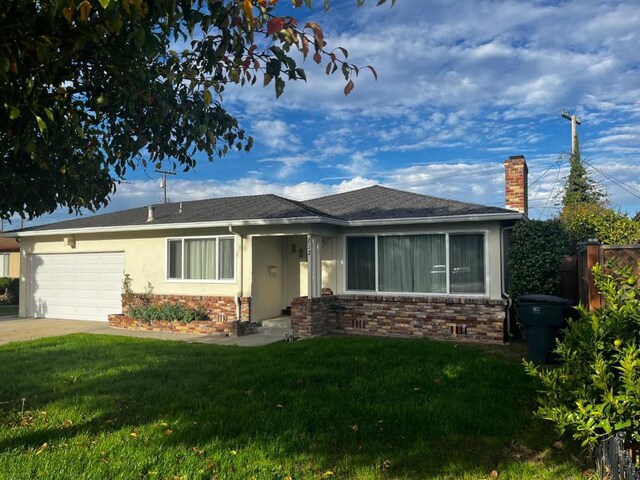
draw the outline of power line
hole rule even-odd
[[[634,187],[621,181],[616,179],[593,165],[585,161],[584,163],[591,168],[624,190],[631,195],[639,199],[640,199],[640,191]]]
[[[548,198],[538,217],[538,219],[540,219],[542,215],[543,215],[547,208],[549,201],[553,196],[554,191],[561,172],[560,164],[558,162],[558,167],[557,174],[552,187]]]

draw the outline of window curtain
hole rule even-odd
[[[449,237],[450,265],[450,285],[451,293],[485,293],[484,237],[484,234],[456,234]]]
[[[379,253],[378,257],[379,265],[379,290],[385,292],[441,293],[446,292],[445,241],[445,235],[404,235],[400,236],[382,236],[378,237]]]
[[[219,239],[219,279],[234,279],[234,239]]]
[[[216,239],[188,239],[184,241],[184,261],[185,279],[211,280],[215,279],[216,263]]]
[[[375,291],[375,237],[347,237],[347,290],[360,290]]]
[[[182,240],[169,240],[168,265],[168,279],[182,279]]]

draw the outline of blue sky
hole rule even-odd
[[[640,6],[637,1],[495,1],[472,0],[450,1],[399,0],[394,8],[375,7],[376,0],[367,0],[364,7],[356,9],[356,0],[333,0],[331,10],[325,14],[317,0],[313,10],[299,9],[295,14],[321,22],[329,45],[347,47],[352,63],[375,66],[380,78],[376,81],[365,70],[348,98],[343,96],[344,80],[341,75],[325,76],[323,67],[306,61],[308,83],[288,84],[282,97],[276,101],[272,86],[233,88],[226,92],[223,104],[240,119],[241,124],[256,140],[251,153],[234,153],[210,163],[203,159],[193,172],[169,177],[169,199],[175,201],[244,194],[275,193],[299,200],[377,184],[448,198],[499,206],[504,206],[503,161],[510,155],[525,154],[530,170],[530,218],[555,216],[567,165],[558,158],[570,150],[570,123],[559,116],[563,108],[582,117],[579,133],[583,155],[594,178],[608,191],[611,206],[633,213],[640,209],[640,54]],[[149,170],[131,173],[104,212],[162,202],[158,175]],[[69,217],[63,210],[33,223],[45,223]]]

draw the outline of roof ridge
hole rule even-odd
[[[319,209],[312,207],[308,205],[303,201],[299,201],[287,198],[279,195],[273,194],[268,194],[285,201],[289,203],[304,209],[314,214],[324,216],[331,218],[337,219],[340,217],[337,217]]]
[[[499,207],[477,203],[465,201],[419,193],[407,190],[403,190],[390,187],[380,184],[376,184],[367,187],[329,195],[315,198],[307,201],[323,200],[341,195],[349,194],[373,188],[380,188],[386,190],[403,194],[407,194],[423,198],[427,198],[439,201],[454,202],[463,205],[467,205],[477,207],[488,207],[506,210],[510,210],[503,207]]]

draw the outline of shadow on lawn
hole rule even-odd
[[[350,466],[383,466],[387,461],[396,474],[419,475],[444,471],[461,472],[478,467],[488,472],[502,462],[519,461],[510,454],[516,439],[523,450],[534,452],[550,442],[530,414],[535,392],[518,363],[462,347],[425,341],[353,338],[331,338],[250,349],[140,340],[125,338],[77,335],[0,348],[0,388],[0,416],[0,432],[17,413],[19,398],[27,398],[27,409],[50,411],[48,424],[34,425],[17,434],[0,436],[0,453],[16,448],[35,447],[86,433],[92,436],[117,431],[143,429],[162,422],[172,427],[172,435],[155,439],[159,445],[191,447],[214,444],[231,449],[254,448],[287,458],[302,456],[317,458],[320,465],[332,466],[348,457]],[[72,424],[64,425],[64,416],[75,417]]]

